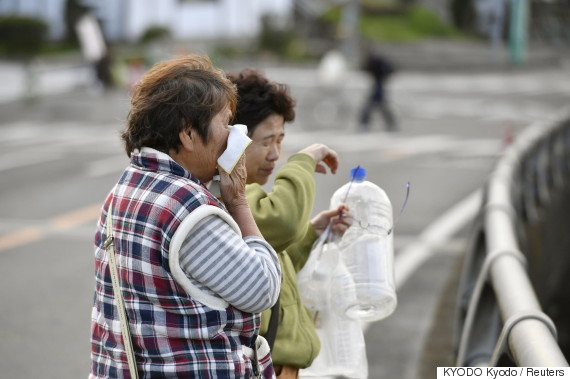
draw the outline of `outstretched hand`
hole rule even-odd
[[[316,233],[320,236],[324,231],[332,219],[332,231],[342,236],[346,231],[352,224],[353,219],[349,210],[347,206],[343,204],[338,206],[338,208],[331,210],[323,211],[318,214],[311,220],[311,224]]]
[[[315,171],[319,173],[326,174],[327,171],[325,165],[328,166],[332,173],[335,174],[338,168],[338,156],[336,152],[327,146],[323,144],[313,144],[298,152],[306,154],[310,156],[314,159],[317,164]]]

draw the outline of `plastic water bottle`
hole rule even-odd
[[[386,194],[380,187],[366,180],[366,170],[358,167],[351,170],[351,181],[337,190],[331,198],[331,209],[335,209],[341,204],[347,204],[354,218],[353,223],[338,243],[340,254],[338,267],[333,276],[331,286],[331,305],[342,316],[351,319],[363,321],[376,321],[391,315],[397,306],[397,298],[395,288],[393,260],[393,219],[391,202]]]

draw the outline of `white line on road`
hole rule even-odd
[[[452,135],[440,134],[413,136],[399,136],[384,132],[374,132],[366,134],[356,134],[352,132],[333,133],[316,131],[318,132],[294,132],[287,135],[287,150],[293,152],[305,147],[309,143],[318,142],[326,144],[340,153],[359,153],[371,151],[376,153],[378,161],[386,162],[409,158],[414,156],[434,154],[446,154],[465,159],[487,157],[496,157],[501,151],[501,140],[497,138],[462,139]]]
[[[50,162],[56,160],[63,159],[63,154],[59,152],[48,152],[41,154],[14,154],[11,156],[0,156],[0,171],[1,171],[28,166]]]

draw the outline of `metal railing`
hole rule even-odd
[[[549,232],[551,225],[545,225],[561,204],[570,205],[570,115],[570,108],[548,121],[540,122],[526,129],[506,151],[497,164],[486,185],[484,198],[471,247],[465,258],[458,303],[456,343],[457,349],[456,366],[569,366],[557,338],[557,326],[543,309],[545,304],[552,304],[552,296],[540,297],[542,293],[554,294],[552,279],[544,280],[545,267],[562,274],[556,275],[558,286],[562,283],[564,270],[555,270],[556,265],[570,267],[569,246],[555,247],[558,241],[544,241],[561,236]],[[555,311],[557,321],[565,322]],[[556,248],[544,249],[545,244]]]

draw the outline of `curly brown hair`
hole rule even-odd
[[[237,110],[233,122],[236,124],[244,124],[248,126],[248,134],[252,136],[256,127],[265,119],[272,114],[277,114],[283,116],[285,122],[292,122],[295,117],[295,107],[296,103],[289,93],[289,89],[287,85],[270,81],[259,71],[251,68],[247,68],[236,74],[231,73],[227,76],[237,88],[238,96]]]
[[[209,127],[213,117],[228,106],[234,114],[237,103],[236,89],[221,70],[214,67],[207,56],[189,55],[159,63],[152,67],[136,85],[131,98],[131,107],[127,119],[127,125],[121,136],[124,142],[126,152],[130,156],[131,152],[142,147],[150,147],[166,153],[172,150],[178,151],[180,144],[179,133],[189,127],[199,134],[206,143],[209,137]]]

